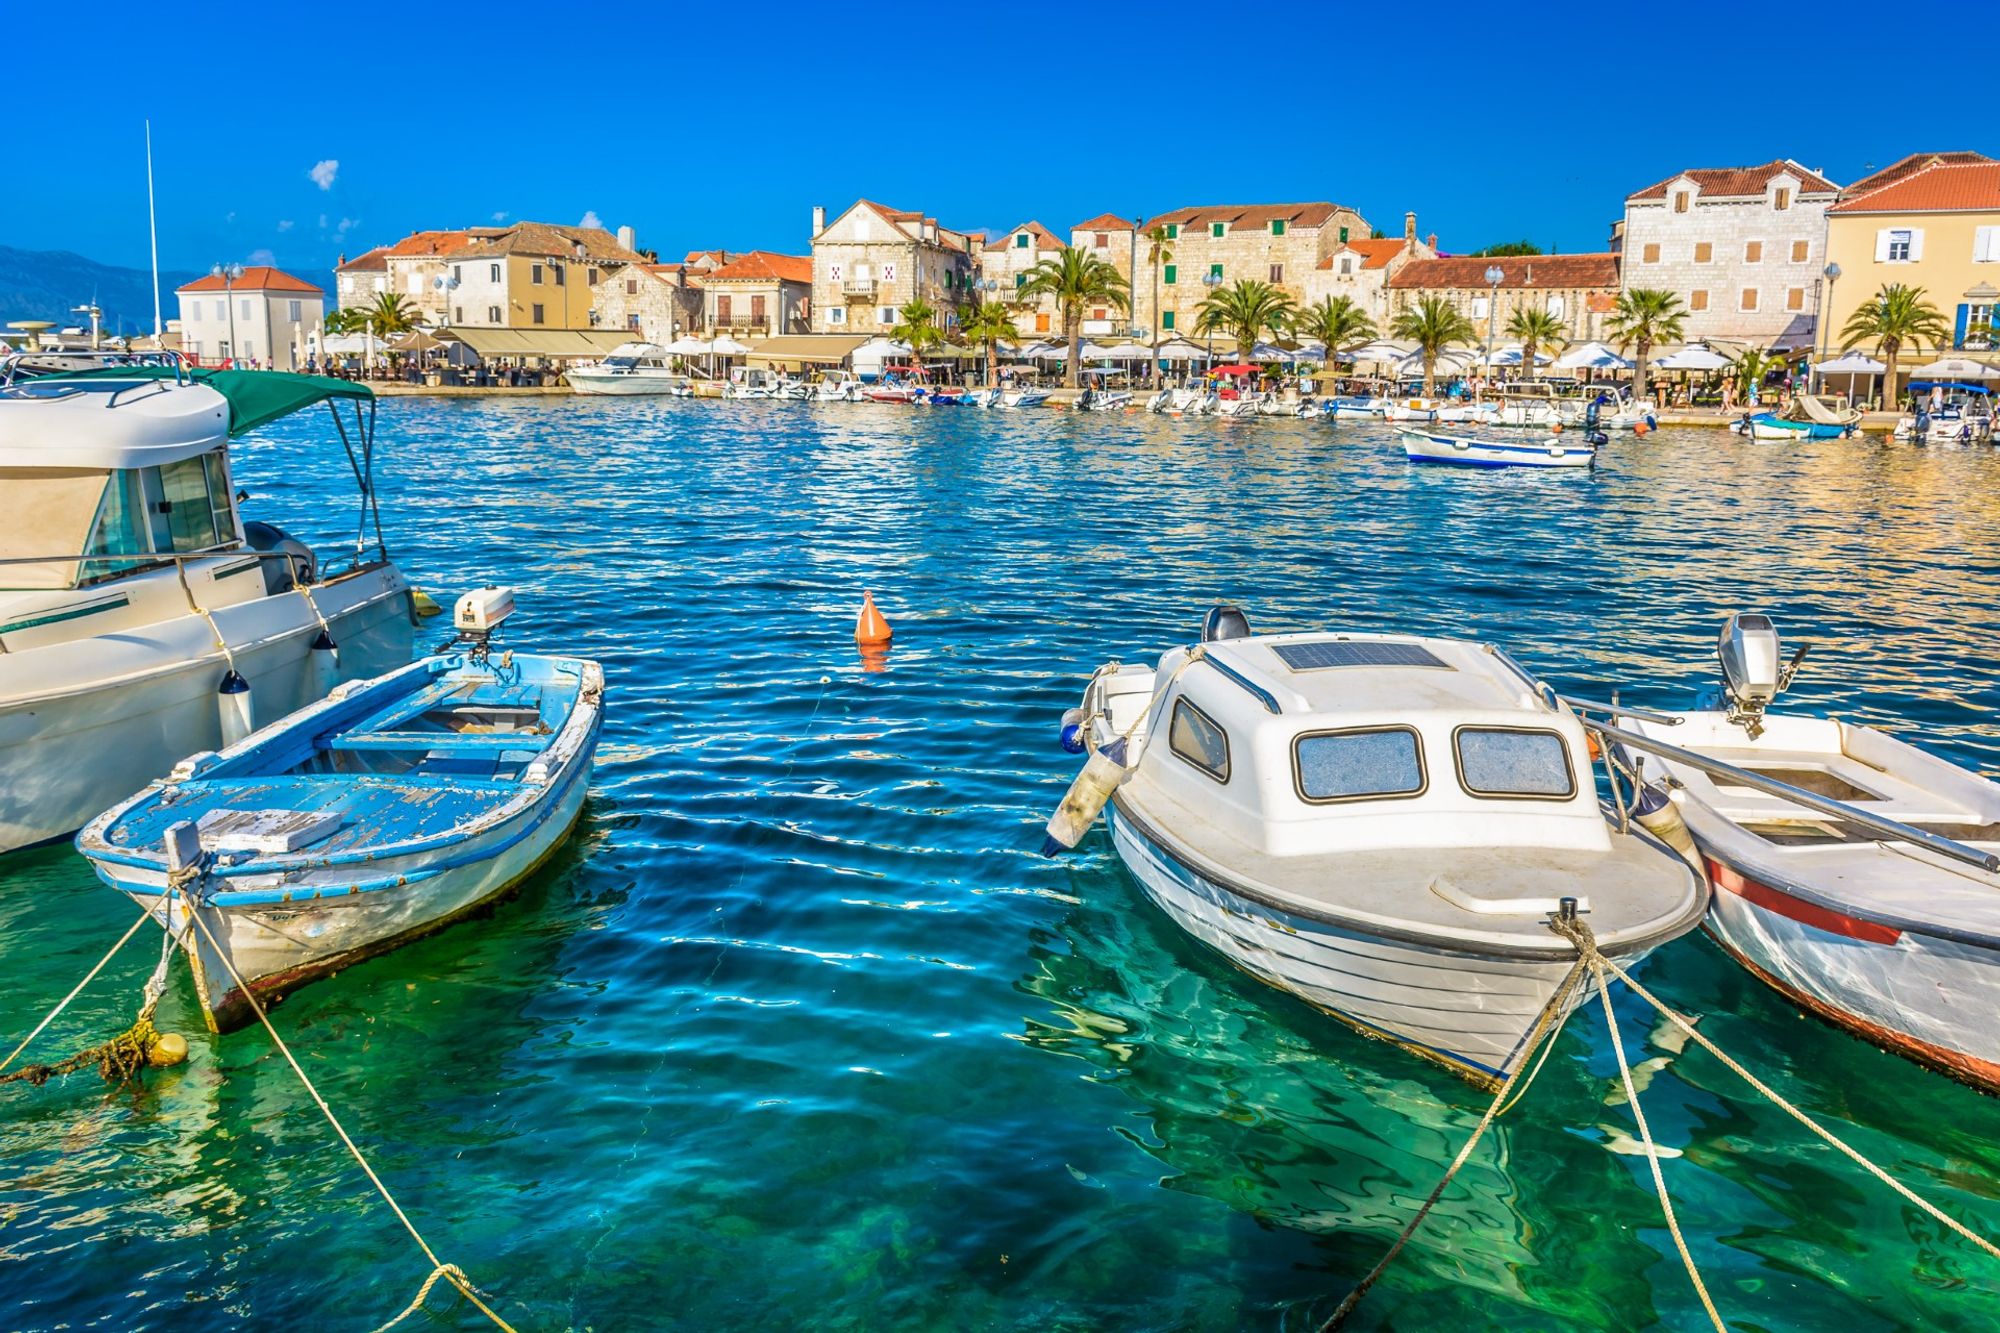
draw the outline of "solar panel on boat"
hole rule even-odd
[[[1293,672],[1341,667],[1423,667],[1448,669],[1448,665],[1420,644],[1403,642],[1333,640],[1317,640],[1303,642],[1272,645],[1272,650]]]

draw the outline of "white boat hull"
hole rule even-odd
[[[679,375],[599,372],[578,369],[567,372],[568,382],[575,393],[586,395],[621,396],[660,396],[672,394],[683,379]]]
[[[115,801],[165,774],[184,756],[222,745],[216,690],[227,667],[206,620],[190,615],[92,640],[0,658],[0,853],[70,835]],[[250,685],[254,726],[317,701],[320,690],[308,653],[320,626],[303,597],[285,594],[218,608],[214,622],[231,644],[238,670]],[[395,567],[385,564],[313,589],[340,649],[336,680],[367,678],[402,665],[411,657],[413,634],[407,585]],[[35,682],[16,679],[6,668],[58,650],[74,661],[69,670],[50,662]]]
[[[1401,437],[1408,459],[1413,462],[1489,468],[1514,467],[1554,468],[1589,468],[1594,462],[1596,449],[1584,442],[1568,443],[1555,436],[1540,442],[1491,441],[1476,438],[1405,430]]]

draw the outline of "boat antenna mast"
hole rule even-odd
[[[163,337],[154,184],[150,131],[150,118],[145,123],[146,163],[153,305],[153,336],[157,347]]]

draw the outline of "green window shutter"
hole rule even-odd
[[[1163,329],[1172,331],[1175,327],[1175,311],[1167,311],[1162,313],[1161,320]]]
[[[1221,238],[1225,235],[1226,224],[1219,222],[1215,222],[1210,225],[1210,232],[1211,238]]]
[[[1219,278],[1223,276],[1223,265],[1220,263],[1212,263],[1210,266],[1210,274],[1215,277]]]
[[[1017,273],[1015,276],[1017,289],[1025,286],[1027,279],[1026,273]]]
[[[1027,248],[1030,242],[1029,234],[1023,233],[1016,236],[1016,248]]]
[[[1286,229],[1286,222],[1282,219],[1274,219],[1271,223],[1271,234],[1274,236],[1284,236]]]
[[[1170,240],[1177,239],[1179,235],[1179,225],[1175,223],[1173,224],[1166,224],[1166,237]]]
[[[1339,230],[1339,241],[1344,244],[1349,240],[1349,228],[1342,226]]]
[[[1163,278],[1164,285],[1175,285],[1177,280],[1177,265],[1173,264],[1164,265]]]

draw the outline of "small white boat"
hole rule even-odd
[[[1330,399],[1331,408],[1330,415],[1337,419],[1384,419],[1391,400],[1377,396],[1344,396]]]
[[[1404,429],[1398,432],[1408,459],[1413,462],[1482,467],[1588,468],[1595,463],[1596,447],[1581,439],[1566,440],[1554,434],[1541,441],[1488,439]]]
[[[1602,430],[1637,431],[1642,427],[1647,431],[1657,429],[1656,409],[1650,400],[1638,399],[1624,401],[1610,414],[1600,414],[1599,422]]]
[[[1431,422],[1436,420],[1439,403],[1436,399],[1416,397],[1390,400],[1384,408],[1383,415],[1390,422]]]
[[[1576,955],[1549,923],[1573,901],[1605,952],[1625,965],[1700,925],[1707,892],[1689,865],[1643,831],[1619,832],[1598,802],[1583,726],[1503,653],[1477,642],[1385,634],[1302,633],[1252,635],[1241,611],[1211,610],[1198,644],[1166,651],[1156,666],[1104,664],[1064,723],[1065,746],[1091,755],[1050,826],[1048,852],[1075,845],[1103,806],[1115,849],[1143,890],[1174,922],[1245,971],[1353,1025],[1491,1087],[1529,1055],[1528,1038]]]
[[[852,402],[861,401],[865,384],[849,371],[835,371],[822,376],[812,387],[812,396],[816,401],[829,402],[835,401]]]
[[[1739,614],[1726,621],[1719,647],[1725,683],[1716,707],[1686,714],[1678,725],[1633,720],[1630,731],[1681,752],[1654,754],[1716,889],[1706,928],[1723,949],[1760,979],[1807,1011],[1887,1049],[1992,1093],[2000,1093],[2000,1027],[1994,1020],[2000,986],[2000,785],[1871,727],[1806,716],[1772,716],[1764,710],[1789,683],[1803,653],[1784,666],[1776,629],[1767,615]],[[1720,772],[1698,766],[1703,760],[1728,766]]]
[[[1497,405],[1489,403],[1460,403],[1440,405],[1436,410],[1434,420],[1439,424],[1466,424],[1495,425],[1500,424],[1500,412]]]
[[[1157,395],[1155,399],[1155,411],[1176,416],[1191,416],[1213,413],[1219,405],[1221,399],[1213,389],[1200,387],[1178,387],[1163,391],[1165,398],[1163,404]]]
[[[563,843],[581,811],[600,728],[603,675],[595,661],[488,651],[483,635],[512,605],[508,590],[492,589],[462,598],[455,617],[481,631],[473,645],[339,688],[324,701],[279,720],[232,746],[186,758],[166,777],[97,817],[78,836],[77,847],[107,884],[144,905],[183,946],[210,1029],[225,1032],[255,1021],[245,986],[265,1008],[293,990],[454,922],[521,882]],[[185,866],[199,873],[184,889],[170,884],[170,872]]]
[[[1093,389],[1086,391],[1078,401],[1078,409],[1096,412],[1119,412],[1125,410],[1134,403],[1134,393],[1123,389]]]
[[[1049,391],[1036,388],[1016,388],[1001,390],[998,406],[1010,409],[1023,409],[1037,407],[1046,403],[1051,396]]]
[[[579,394],[632,396],[637,395],[669,395],[686,383],[686,377],[672,371],[667,353],[657,345],[646,342],[629,342],[620,345],[597,364],[575,366],[566,371],[566,377],[572,389]]]

